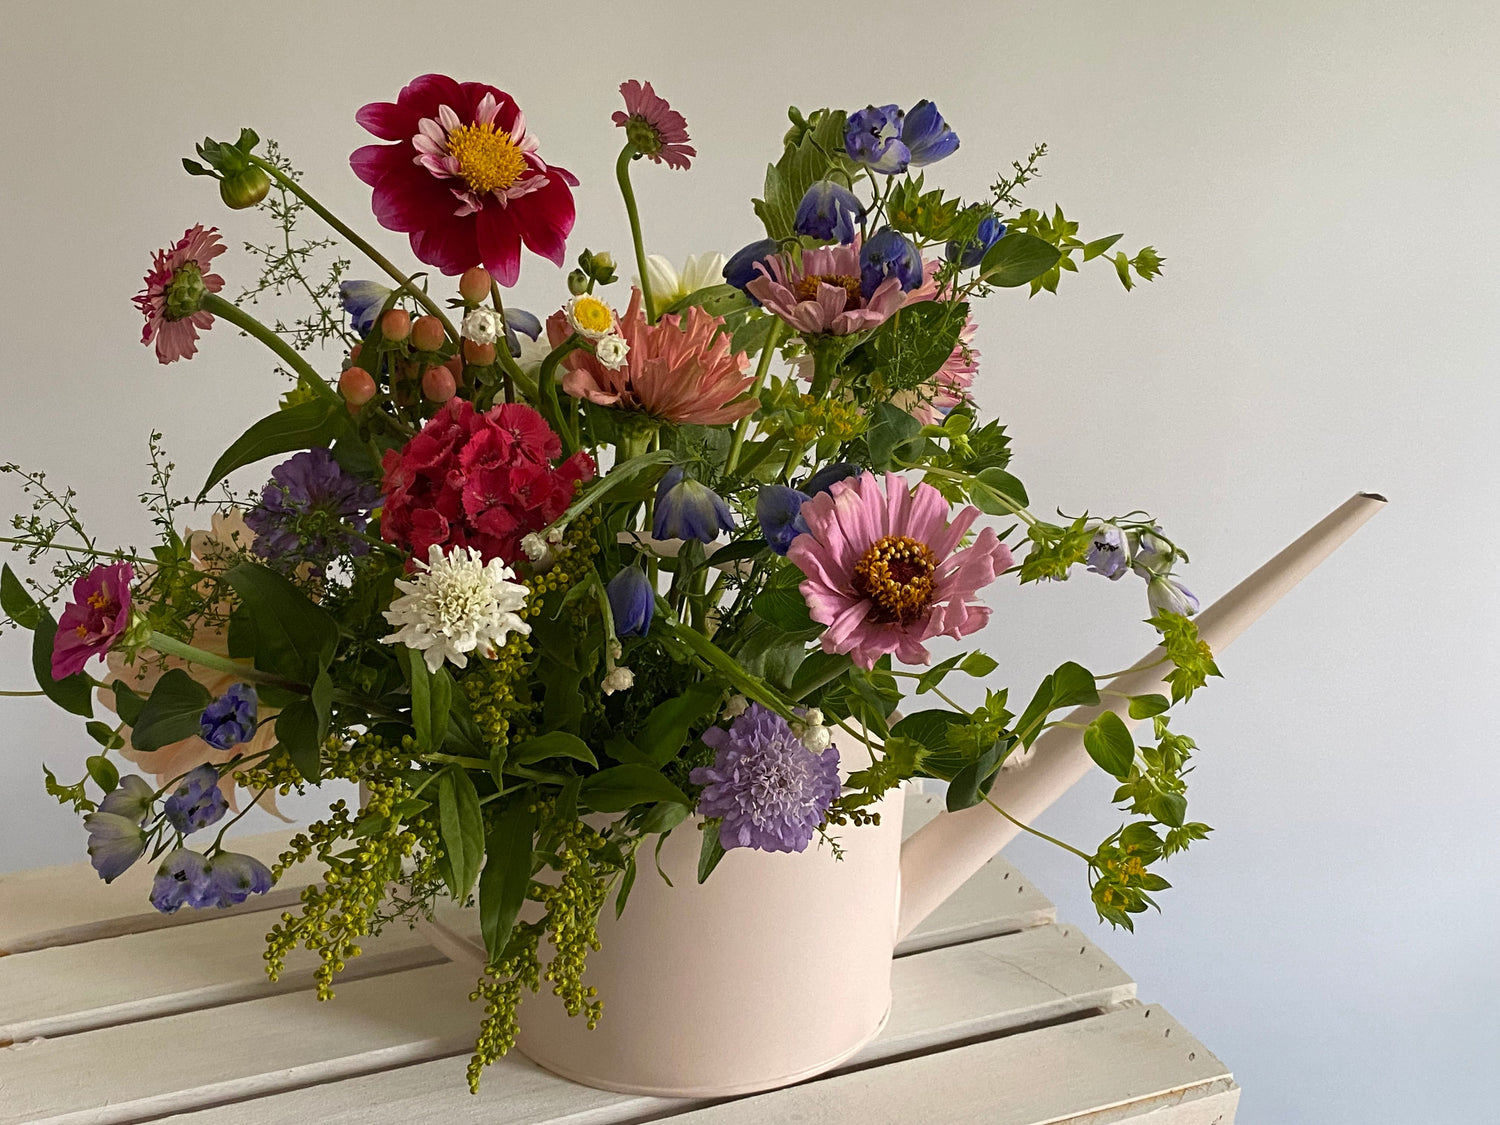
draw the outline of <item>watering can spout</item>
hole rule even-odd
[[[907,840],[901,855],[901,904],[898,937],[902,939],[1021,830],[984,803],[958,812],[941,814]],[[1196,617],[1199,634],[1216,654],[1222,650],[1386,504],[1383,495],[1359,492]],[[1082,744],[1081,730],[1055,726],[1044,733],[1018,763],[1009,764],[992,785],[991,799],[1020,821],[1028,824],[1094,767]],[[1158,647],[1107,686],[1125,696],[1158,692],[1165,667],[1147,668],[1163,654]],[[1074,723],[1087,723],[1104,709],[1114,709],[1129,724],[1125,699],[1109,694],[1112,704],[1078,709],[1067,718]]]

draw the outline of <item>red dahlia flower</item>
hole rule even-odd
[[[370,103],[358,111],[355,119],[378,138],[396,143],[364,146],[351,155],[351,165],[360,179],[374,188],[373,207],[377,219],[385,228],[408,234],[415,257],[451,276],[482,263],[502,285],[514,285],[518,279],[521,244],[561,266],[575,215],[571,188],[579,181],[563,168],[547,165],[537,153],[538,140],[527,130],[524,115],[507,93],[482,83],[460,83],[444,75],[428,74],[415,79],[399,93],[396,103]]]
[[[486,562],[497,557],[512,564],[526,557],[519,544],[524,535],[540,530],[561,515],[573,499],[578,484],[593,477],[597,467],[583,450],[554,467],[553,461],[561,453],[561,441],[538,412],[524,404],[505,404],[480,415],[469,401],[451,398],[400,451],[387,451],[383,462],[385,503],[380,527],[383,537],[425,560],[431,546],[476,548]]]

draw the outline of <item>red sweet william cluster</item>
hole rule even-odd
[[[573,499],[578,485],[596,475],[595,462],[581,450],[557,466],[554,461],[561,453],[561,440],[536,410],[525,404],[503,404],[481,415],[468,400],[450,399],[401,450],[387,451],[383,462],[385,503],[381,524],[382,537],[425,559],[433,543],[446,550],[460,546],[478,549],[486,561],[496,557],[513,564],[524,557],[520,539],[557,519]]]

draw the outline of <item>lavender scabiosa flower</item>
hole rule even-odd
[[[884,227],[861,245],[859,255],[861,293],[868,299],[887,278],[896,278],[903,292],[909,292],[922,284],[924,278],[923,263],[917,247],[906,237],[890,227]]]
[[[218,750],[228,750],[253,738],[257,730],[258,699],[256,691],[249,683],[234,683],[205,708],[200,719],[199,737]]]
[[[681,467],[673,466],[665,473],[657,487],[653,516],[653,536],[658,540],[679,539],[697,539],[705,543],[713,541],[721,531],[733,531],[735,526],[732,513],[721,497],[700,482],[686,477]]]
[[[204,764],[189,772],[174,791],[166,799],[163,807],[167,819],[178,832],[186,835],[217,822],[227,810],[227,802],[218,784],[218,772],[213,765]]]
[[[696,809],[701,816],[722,818],[719,834],[723,848],[749,847],[765,851],[801,852],[807,847],[840,791],[837,748],[832,745],[815,755],[794,734],[787,720],[755,702],[727,728],[713,727],[704,733],[703,741],[717,752],[713,765],[695,768],[689,775],[693,783],[705,786]]]
[[[362,556],[370,551],[370,544],[360,535],[366,527],[369,509],[378,501],[378,490],[345,471],[325,447],[300,452],[274,469],[257,505],[245,514],[245,522],[255,534],[254,551],[263,559],[287,573],[306,563],[319,575],[328,562],[345,555]]]
[[[85,816],[83,822],[88,834],[87,850],[91,864],[105,882],[110,882],[134,864],[145,851],[147,838],[139,819],[107,811],[96,811]]]
[[[649,631],[654,616],[655,604],[655,591],[648,577],[639,567],[632,565],[622,568],[607,585],[606,592],[611,608],[616,636],[621,638],[645,636]]]
[[[1087,570],[1116,581],[1129,570],[1130,562],[1129,542],[1125,534],[1115,523],[1101,523],[1093,529],[1093,536],[1086,558]]]
[[[798,234],[843,243],[852,242],[859,222],[863,220],[865,213],[864,206],[848,187],[830,180],[819,180],[809,185],[796,210],[792,229]]]
[[[777,555],[785,556],[793,538],[807,530],[800,520],[801,506],[810,499],[808,493],[780,485],[764,485],[758,492],[755,511],[762,535],[768,545]]]

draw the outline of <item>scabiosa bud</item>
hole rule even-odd
[[[793,227],[797,234],[844,243],[852,242],[858,225],[863,219],[865,214],[864,206],[848,187],[830,180],[819,180],[810,185],[797,207]]]
[[[363,280],[343,281],[340,286],[340,303],[350,318],[350,326],[362,336],[370,332],[377,316],[394,290],[373,281]]]
[[[723,269],[724,281],[742,291],[758,276],[756,267],[779,252],[782,245],[776,238],[764,238],[748,244],[730,257]]]
[[[141,818],[105,811],[101,810],[89,814],[82,820],[88,833],[87,849],[91,864],[105,882],[110,882],[130,867],[145,851],[147,836],[141,825]]]
[[[1196,596],[1179,582],[1167,575],[1152,577],[1147,585],[1148,603],[1154,615],[1165,611],[1184,616],[1192,616],[1198,611],[1199,602]]]
[[[908,149],[910,156],[910,164],[920,166],[935,162],[949,155],[959,147],[959,138],[945,122],[934,103],[924,98],[904,114],[901,127],[901,141]]]
[[[656,492],[653,520],[653,536],[658,540],[679,539],[697,539],[705,543],[713,541],[721,531],[734,531],[735,525],[731,511],[721,497],[700,482],[686,477],[681,468],[673,465],[661,479]]]
[[[1086,558],[1087,570],[1116,581],[1129,570],[1130,556],[1128,539],[1122,529],[1112,523],[1100,523],[1093,531],[1093,536]]]
[[[861,292],[867,300],[887,277],[895,277],[899,282],[902,290],[908,292],[923,282],[923,264],[917,247],[907,238],[890,227],[883,227],[860,247]]]
[[[801,506],[810,498],[806,492],[780,485],[761,486],[757,496],[755,511],[762,535],[769,547],[778,555],[785,556],[794,538],[808,529],[800,521]]]
[[[988,212],[980,219],[975,237],[961,245],[956,241],[949,241],[944,249],[946,259],[964,269],[974,268],[979,265],[990,248],[1005,235],[1006,227],[993,212]]]
[[[200,719],[200,738],[214,748],[226,751],[254,737],[257,727],[258,702],[256,690],[249,683],[235,683],[205,708]]]
[[[639,567],[632,565],[623,568],[611,579],[606,588],[617,637],[639,637],[648,634],[654,616],[655,604],[655,591],[648,577]]]
[[[846,121],[845,138],[845,150],[850,158],[874,171],[886,174],[896,174],[905,171],[911,161],[911,153],[901,137],[903,115],[898,106],[893,104],[877,107],[872,105],[849,114]]]
[[[629,668],[624,666],[617,666],[606,674],[601,681],[601,689],[605,695],[611,695],[618,691],[625,691],[634,686],[635,678],[633,671]]]

